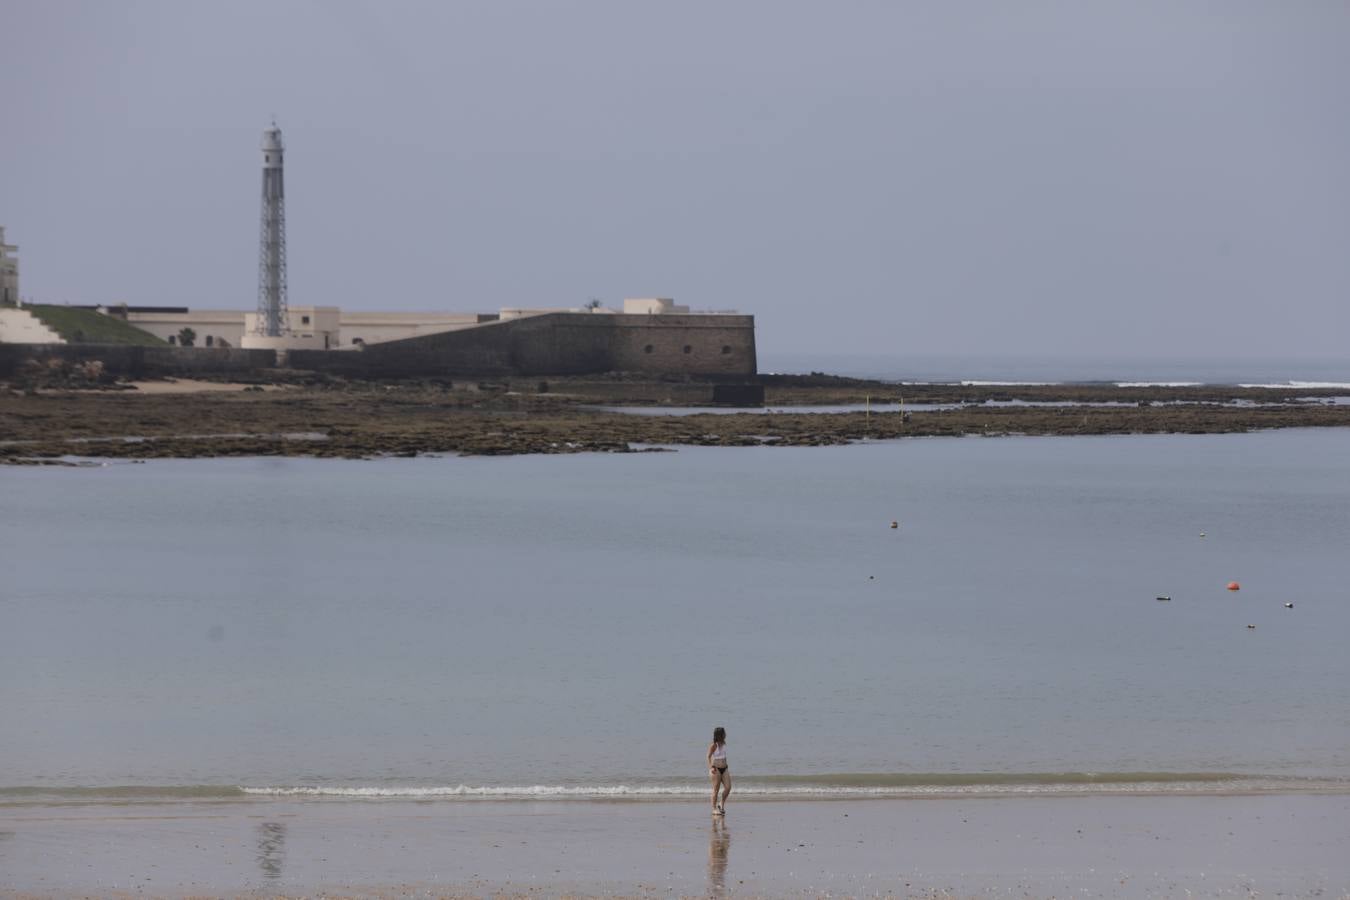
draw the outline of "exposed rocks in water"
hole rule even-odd
[[[1238,432],[1270,428],[1350,426],[1350,406],[1297,401],[1320,393],[1306,389],[1182,388],[1118,388],[1111,385],[1030,386],[889,385],[820,376],[821,384],[767,382],[767,404],[780,411],[674,416],[640,416],[595,410],[589,403],[627,404],[674,396],[686,405],[703,405],[691,396],[706,386],[627,379],[551,379],[542,393],[538,383],[421,381],[405,383],[350,382],[326,377],[282,391],[158,395],[133,391],[0,392],[0,462],[49,461],[72,455],[117,458],[288,456],[355,458],[449,453],[483,455],[637,451],[673,446],[816,446],[906,437]],[[838,404],[888,397],[903,391],[907,403],[965,402],[953,409],[914,411],[907,417],[890,412],[793,413],[790,403]],[[1083,403],[1115,402],[1110,406],[978,406],[990,399]]]

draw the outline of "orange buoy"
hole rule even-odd
[[[1227,590],[1232,591],[1236,591],[1240,590],[1240,585],[1237,581],[1232,581],[1227,584]]]

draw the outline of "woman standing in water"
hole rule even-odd
[[[726,730],[719,726],[714,729],[712,742],[708,749],[707,757],[712,788],[712,807],[714,815],[725,815],[725,802],[731,791],[731,780],[726,750]],[[719,802],[719,789],[721,794]]]

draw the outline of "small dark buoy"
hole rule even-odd
[[[1161,601],[1170,601],[1171,597],[1167,595],[1160,595],[1156,597],[1156,600]]]
[[[890,524],[890,528],[893,529],[898,529],[898,521],[892,521]]]
[[[874,576],[872,575],[870,575],[868,576],[869,580],[874,580]]]
[[[1292,602],[1288,602],[1284,603],[1284,608],[1290,609],[1294,608],[1294,603]]]
[[[1249,629],[1255,629],[1257,625],[1253,624],[1248,624],[1247,627]]]

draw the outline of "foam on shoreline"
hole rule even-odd
[[[1128,772],[1106,773],[1071,772],[1065,773],[883,773],[743,776],[737,779],[736,794],[743,800],[820,800],[1123,795],[1202,796],[1269,793],[1350,794],[1350,778],[1327,776],[1286,776],[1207,772]],[[424,784],[398,782],[247,785],[21,786],[0,788],[0,805],[167,803],[294,798],[302,800],[536,801],[703,800],[708,789],[702,778],[672,777],[668,778],[626,778],[607,783],[486,783]]]

